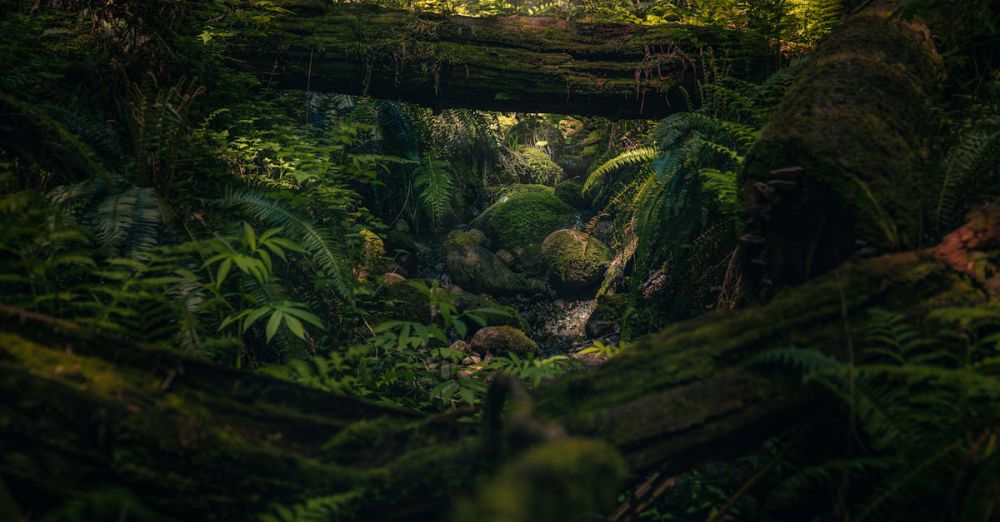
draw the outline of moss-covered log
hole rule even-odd
[[[353,399],[343,398],[262,376],[238,372],[155,348],[106,337],[51,318],[0,306],[0,477],[24,515],[32,520],[83,492],[113,488],[126,489],[153,512],[181,520],[249,520],[275,503],[293,503],[304,498],[325,497],[343,513],[359,520],[418,518],[430,511],[440,513],[451,492],[476,475],[477,446],[454,425]]]
[[[747,365],[749,359],[765,349],[802,346],[843,353],[854,330],[862,329],[870,308],[885,307],[918,317],[937,307],[986,303],[997,285],[993,270],[970,270],[971,258],[984,259],[1000,245],[1000,211],[983,213],[936,249],[852,262],[823,277],[783,293],[764,307],[709,315],[677,325],[646,340],[600,368],[556,381],[537,392],[533,411],[519,398],[506,421],[488,422],[483,430],[448,416],[428,419],[351,399],[337,397],[257,375],[231,371],[168,352],[103,337],[58,321],[0,307],[0,435],[3,441],[0,474],[22,507],[36,514],[79,491],[100,486],[126,487],[153,509],[176,518],[240,519],[272,503],[323,497],[345,519],[391,519],[422,518],[447,512],[449,495],[469,491],[476,476],[527,443],[564,435],[603,439],[619,450],[632,473],[667,463],[676,471],[746,448],[796,422],[814,401],[791,381]]]
[[[942,83],[940,61],[925,25],[885,17],[875,9],[856,16],[822,43],[788,92],[749,155],[743,183],[743,197],[748,216],[744,237],[748,279],[756,290],[768,295],[770,287],[799,283],[836,266],[857,251],[884,253],[919,246],[923,232],[923,203],[932,178],[928,160],[928,144],[933,132],[929,108]]]
[[[658,118],[673,111],[687,109],[681,89],[694,92],[706,59],[740,77],[761,77],[767,73],[769,50],[765,41],[746,33],[681,25],[651,27],[574,23],[552,19],[520,17],[472,18],[342,6],[322,0],[285,0],[275,3],[288,10],[267,26],[263,34],[239,45],[237,55],[261,77],[280,86],[379,97],[439,107],[460,107],[507,111],[599,115],[627,118]]]

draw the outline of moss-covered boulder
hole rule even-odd
[[[527,336],[522,330],[509,326],[490,326],[478,330],[469,343],[472,350],[483,356],[488,354],[497,355],[509,352],[522,356],[532,355],[540,352],[538,344]]]
[[[445,265],[453,280],[462,287],[471,291],[499,295],[508,295],[533,292],[544,289],[544,284],[538,281],[531,280],[520,274],[514,273],[508,266],[485,247],[486,237],[481,231],[473,229],[468,231],[452,231],[444,243]]]
[[[557,184],[554,188],[554,192],[555,196],[576,209],[584,209],[589,206],[588,201],[583,197],[582,190],[582,186],[579,182],[572,180],[566,180]]]
[[[585,330],[587,337],[592,339],[618,332],[628,308],[629,298],[627,294],[606,294],[598,297],[595,309],[591,314],[586,323]]]
[[[542,255],[548,269],[550,279],[557,289],[567,294],[578,295],[592,291],[600,282],[610,262],[611,256],[610,249],[595,237],[577,230],[563,229],[551,233],[542,243]]]
[[[555,195],[551,188],[546,191],[534,191],[517,193],[501,200],[487,209],[472,224],[483,229],[493,241],[496,248],[506,249],[517,254],[516,249],[537,249],[548,234],[555,230],[572,225],[574,214],[573,209]]]
[[[450,232],[446,237],[445,242],[470,246],[489,246],[489,241],[483,232],[477,229],[471,229],[467,230],[455,230]]]
[[[560,181],[564,176],[563,168],[553,161],[547,152],[538,146],[526,146],[520,148],[516,154],[515,168],[517,169],[517,179],[527,183],[536,183],[551,186]]]

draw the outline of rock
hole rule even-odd
[[[402,283],[408,279],[402,275],[394,272],[390,272],[383,275],[382,280],[383,284],[387,285],[392,285]]]
[[[444,244],[445,262],[448,272],[454,281],[468,290],[496,295],[508,295],[539,290],[539,282],[530,280],[520,274],[514,273],[508,266],[481,244],[486,237],[476,229],[467,232],[455,231],[450,234]]]
[[[548,153],[542,148],[534,146],[522,146],[515,154],[514,175],[520,182],[542,184],[552,186],[565,176],[563,168],[552,160]]]
[[[568,295],[581,295],[593,291],[600,282],[610,262],[611,253],[607,246],[596,238],[583,232],[569,229],[552,232],[542,243],[542,256],[548,268],[550,278],[556,288]]]
[[[585,209],[589,207],[589,203],[582,193],[582,186],[579,182],[571,180],[567,180],[559,183],[554,187],[554,195],[572,207],[578,209]]]
[[[570,206],[554,195],[553,189],[542,191],[532,191],[513,194],[489,207],[473,222],[474,226],[480,227],[493,242],[496,248],[506,249],[517,255],[516,248],[529,250],[533,247],[538,247],[548,234],[555,230],[570,226],[574,220],[574,211]]]
[[[585,329],[588,338],[594,339],[620,331],[620,326],[628,307],[629,297],[625,294],[606,294],[598,297],[596,307],[587,321]]]
[[[447,235],[445,241],[460,244],[471,246],[488,246],[488,241],[485,234],[481,231],[477,229],[469,229],[467,230],[453,230]]]
[[[460,340],[456,340],[447,348],[465,353],[469,353],[470,349],[470,345],[466,341]]]
[[[515,255],[509,251],[505,249],[501,249],[494,254],[505,264],[509,267],[513,267],[516,261]]]
[[[473,337],[469,344],[473,351],[483,356],[490,355],[499,355],[507,352],[511,352],[521,356],[536,354],[540,352],[539,346],[519,329],[507,326],[492,326],[480,329]]]

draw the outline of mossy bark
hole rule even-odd
[[[711,28],[677,25],[650,27],[569,22],[543,18],[513,17],[479,18],[423,14],[366,7],[340,6],[322,0],[284,0],[274,3],[287,10],[267,26],[263,35],[237,44],[236,56],[269,84],[302,89],[366,95],[439,107],[462,107],[507,111],[600,115],[627,118],[659,118],[671,112],[688,109],[681,91],[696,92],[702,66],[710,59],[736,77],[762,77],[770,67],[768,43],[747,33]]]
[[[249,520],[275,503],[293,503],[305,498],[343,496],[342,514],[356,520],[414,518],[443,509],[452,491],[475,476],[478,446],[454,424],[441,424],[418,415],[304,388],[260,375],[237,372],[165,351],[95,334],[66,323],[0,306],[0,476],[24,516],[34,519],[83,491],[113,487],[130,490],[146,507],[169,518],[184,520]]]
[[[935,249],[852,262],[820,278],[783,293],[765,306],[734,312],[719,312],[679,324],[644,340],[600,368],[558,379],[536,392],[534,409],[522,398],[501,426],[458,422],[458,415],[425,419],[412,414],[315,391],[265,377],[222,369],[169,352],[102,337],[56,321],[0,307],[0,436],[3,440],[1,475],[20,504],[34,513],[94,484],[126,486],[153,509],[176,518],[237,519],[265,509],[270,503],[339,495],[346,500],[338,512],[343,519],[421,519],[445,516],[450,495],[469,491],[477,476],[513,455],[532,440],[552,440],[553,435],[602,439],[621,452],[630,472],[668,465],[678,472],[705,460],[727,456],[795,424],[816,407],[817,398],[803,391],[797,382],[747,363],[757,354],[770,348],[809,347],[843,355],[865,324],[870,308],[886,308],[917,318],[943,306],[984,305],[1000,287],[995,269],[970,269],[973,259],[994,259],[1000,239],[1000,212],[989,211]]]
[[[743,238],[747,281],[752,292],[769,296],[773,288],[801,282],[839,265],[856,251],[885,253],[919,246],[923,236],[924,202],[932,181],[928,148],[933,129],[930,107],[943,82],[941,64],[925,26],[917,22],[906,22],[869,10],[853,18],[821,44],[764,129],[748,157],[742,183],[747,225]]]

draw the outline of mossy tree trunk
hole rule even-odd
[[[372,8],[339,6],[323,0],[283,0],[276,3],[289,11],[264,28],[264,33],[237,45],[236,55],[270,85],[351,94],[361,94],[437,107],[461,107],[503,111],[541,112],[653,119],[688,108],[681,90],[694,94],[706,63],[740,77],[764,77],[772,63],[767,42],[744,32],[680,25],[651,27],[569,22],[543,18],[511,17],[479,18],[425,14]]]
[[[943,82],[941,63],[926,27],[920,22],[905,22],[872,9],[853,18],[821,44],[764,129],[748,157],[743,183],[743,196],[747,217],[744,254],[747,261],[746,275],[753,291],[767,296],[782,285],[797,284],[838,265],[855,252],[885,253],[919,246],[925,234],[925,201],[933,189],[933,162],[928,153],[934,130],[931,105]]]

